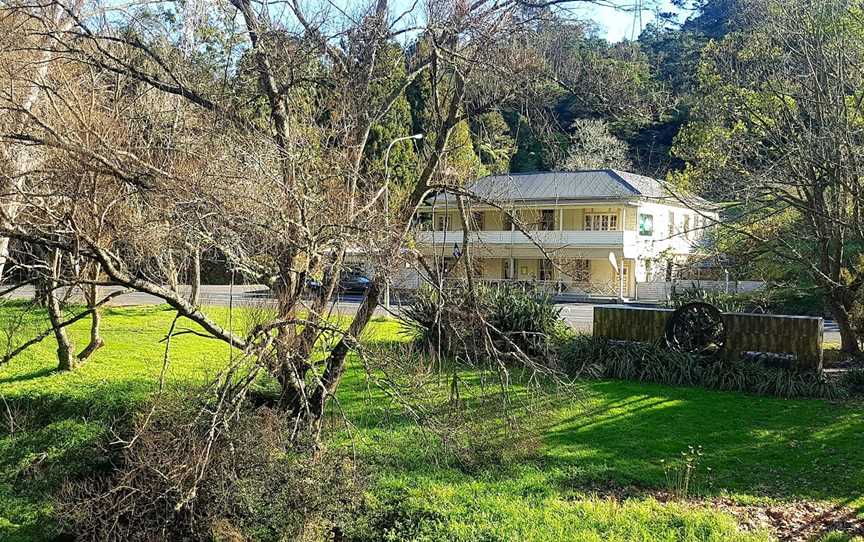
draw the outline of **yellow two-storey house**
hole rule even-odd
[[[671,266],[691,256],[705,229],[718,219],[709,207],[694,208],[694,201],[672,193],[662,181],[617,170],[600,170],[501,175],[482,178],[468,186],[470,206],[470,253],[475,276],[485,281],[531,283],[558,293],[589,297],[633,298],[637,290],[637,283],[664,279]],[[453,265],[464,252],[464,234],[456,195],[445,192],[431,196],[421,210],[415,245],[426,258],[458,277],[465,270]]]

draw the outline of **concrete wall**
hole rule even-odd
[[[481,260],[482,264],[482,278],[493,279],[504,279],[503,270],[503,260],[499,258],[486,258]]]
[[[724,313],[723,318],[726,329],[726,340],[725,351],[733,355],[740,355],[745,352],[762,352],[794,355],[801,368],[822,369],[823,318],[735,313]],[[599,306],[594,308],[594,335],[611,339],[650,342],[662,339],[665,335],[666,323],[674,311],[670,309],[611,306]]]
[[[539,279],[539,263],[537,259],[517,259],[515,263],[516,278],[519,280],[535,280]]]
[[[503,218],[504,216],[502,212],[497,210],[490,210],[486,211],[483,211],[484,215],[484,231],[503,231]]]
[[[694,230],[697,212],[689,209],[671,206],[658,203],[643,202],[634,214],[634,220],[638,220],[638,214],[648,214],[653,216],[654,232],[652,236],[637,236],[637,242],[639,246],[639,252],[642,258],[655,258],[662,252],[668,250],[675,254],[689,254],[704,234],[703,230]],[[689,222],[690,232],[684,232],[685,216]],[[670,223],[670,212],[674,219],[674,223]],[[634,229],[638,229],[638,223],[634,223]],[[710,213],[711,217],[716,217],[716,213]]]

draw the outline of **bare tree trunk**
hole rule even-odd
[[[837,294],[832,294],[829,294],[829,302],[832,314],[838,326],[841,338],[841,351],[850,354],[857,354],[861,353],[858,335],[851,323],[850,315],[846,305],[843,301],[837,299]]]
[[[62,320],[60,305],[55,291],[53,288],[48,295],[48,310],[49,316],[57,344],[58,369],[64,371],[73,370],[76,366],[76,359],[73,353],[74,346],[70,340],[64,328],[59,326]]]
[[[200,299],[201,277],[201,250],[199,246],[193,246],[191,273],[190,281],[191,287],[189,302],[194,306],[198,306]]]
[[[87,307],[91,310],[91,316],[90,337],[89,344],[78,354],[77,358],[78,363],[83,362],[90,357],[93,353],[104,345],[104,341],[101,337],[100,329],[102,316],[101,311],[96,305],[99,298],[99,287],[95,284],[90,284],[85,287],[85,295],[87,303]],[[94,281],[98,279],[99,274],[98,269],[92,276]]]
[[[9,254],[9,249],[10,239],[6,237],[2,237],[0,240],[0,284],[2,284],[4,280],[4,276],[6,264],[8,260]]]
[[[46,280],[36,280],[34,283],[34,292],[32,301],[35,306],[48,308],[48,293],[50,286],[50,281]]]
[[[62,371],[73,370],[76,366],[76,358],[74,354],[74,346],[68,336],[64,327],[61,325],[63,320],[60,302],[57,295],[58,283],[58,279],[60,275],[61,253],[58,248],[54,253],[52,265],[52,275],[47,281],[47,288],[46,297],[48,314],[57,344],[58,369]]]
[[[334,395],[345,369],[347,354],[372,317],[378,304],[378,299],[380,292],[380,285],[375,280],[366,292],[366,296],[360,306],[348,330],[332,350],[327,360],[324,372],[310,399],[310,428],[316,439],[320,437],[326,404],[329,398]]]
[[[179,286],[180,282],[180,272],[174,259],[174,254],[170,253],[167,260],[166,279],[167,277],[168,286],[174,293],[179,294],[180,292]]]

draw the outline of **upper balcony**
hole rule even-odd
[[[595,231],[573,230],[555,230],[551,231],[530,231],[530,237],[521,231],[478,231],[470,233],[469,240],[472,244],[487,245],[533,245],[538,244],[544,247],[557,248],[570,246],[583,248],[616,248],[635,243],[636,239],[636,232],[630,231]],[[462,244],[463,239],[463,231],[419,231],[415,233],[418,244],[426,245]]]

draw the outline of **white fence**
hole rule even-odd
[[[605,299],[618,297],[618,284],[613,281],[600,281],[580,282],[556,280],[532,280],[494,279],[475,277],[475,282],[496,288],[505,287],[513,287],[533,291],[547,293],[554,296],[572,296],[588,299]],[[414,290],[420,287],[423,281],[419,273],[410,274],[404,273],[393,278],[392,283],[393,288],[399,290]],[[446,283],[451,285],[465,282],[465,278],[455,277],[446,278]]]
[[[656,281],[636,283],[635,299],[641,301],[665,301],[671,298],[673,287],[679,291],[693,287],[705,290],[732,293],[746,293],[761,289],[766,285],[763,281],[740,281],[678,280],[671,282]],[[508,283],[517,286],[529,287],[548,292],[554,295],[571,294],[589,298],[613,298],[618,296],[618,285],[612,282],[581,283],[561,281],[524,281],[477,278],[478,282],[496,285]],[[396,274],[393,278],[392,284],[394,289],[411,290],[419,288],[423,281],[419,273],[411,268]]]
[[[485,231],[471,232],[470,239],[471,244],[488,245],[530,245],[539,244],[543,246],[611,247],[619,247],[625,245],[633,245],[637,239],[636,232],[626,231],[601,231],[565,230],[533,231],[529,232],[530,237],[521,231],[508,231]],[[416,233],[417,243],[427,245],[451,245],[456,243],[461,245],[464,239],[463,231],[421,231]]]
[[[766,285],[763,281],[737,281],[680,280],[669,282],[644,282],[636,284],[636,299],[647,301],[665,301],[671,297],[673,287],[679,291],[688,288],[697,288],[708,291],[735,293],[746,293],[761,289]]]

